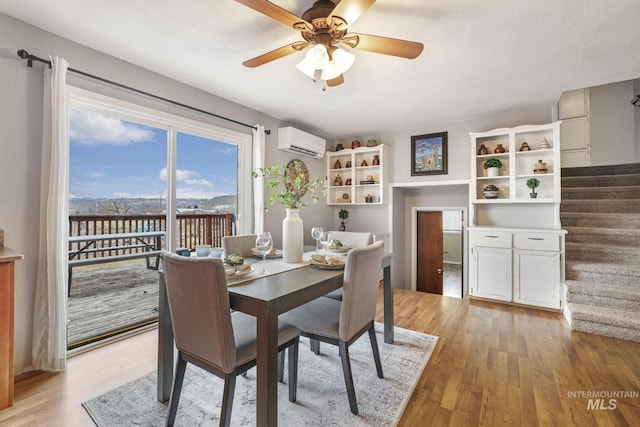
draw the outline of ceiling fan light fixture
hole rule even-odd
[[[333,52],[332,59],[337,65],[338,68],[341,74],[345,72],[353,65],[356,56],[342,49],[338,48]]]
[[[316,70],[314,61],[310,59],[305,56],[305,58],[296,65],[296,68],[309,77],[315,80],[315,72]]]
[[[325,46],[321,44],[317,44],[310,48],[307,52],[305,58],[310,60],[314,65],[315,69],[321,69],[329,63],[330,59],[329,54]]]

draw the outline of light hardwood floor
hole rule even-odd
[[[421,331],[441,337],[398,426],[640,426],[640,398],[616,398],[616,409],[588,409],[588,398],[569,396],[573,392],[640,392],[640,343],[572,332],[560,314],[488,302],[463,300],[401,290],[395,290],[395,326]],[[154,330],[69,359],[68,370],[60,374],[24,375],[16,385],[15,406],[0,413],[0,426],[93,426],[80,403],[150,372],[156,368],[157,334]],[[382,319],[380,298],[378,320]],[[606,398],[604,407],[608,407],[610,398]]]

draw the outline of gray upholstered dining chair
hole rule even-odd
[[[256,234],[247,234],[249,235],[226,236],[222,238],[222,245],[223,253],[227,256],[234,253],[241,255],[244,257],[249,257],[253,255],[251,250],[255,247],[255,243],[257,236]]]
[[[220,419],[220,425],[228,426],[230,421],[236,377],[256,365],[256,318],[240,312],[231,312],[224,268],[221,260],[213,258],[187,258],[164,251],[161,254],[164,271],[168,302],[178,355],[166,422],[166,426],[173,426],[175,419],[187,363],[191,363],[223,379],[225,384]],[[294,403],[296,399],[299,330],[294,326],[281,322],[279,326],[278,346],[281,358],[285,349],[289,346],[289,400]]]
[[[347,253],[343,284],[344,296],[342,301],[324,297],[318,298],[281,315],[280,319],[299,328],[301,335],[317,341],[324,342],[338,346],[351,412],[357,415],[358,411],[348,349],[350,345],[366,332],[368,332],[378,377],[383,378],[383,374],[374,326],[374,320],[378,295],[379,272],[383,253],[383,242],[377,242],[369,246],[353,249]]]
[[[336,239],[351,245],[353,248],[357,248],[367,246],[373,244],[373,234],[365,232],[332,231],[329,231],[329,237],[330,241]],[[324,295],[325,297],[342,300],[343,296],[343,292],[341,288]]]

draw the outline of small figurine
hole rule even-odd
[[[351,148],[354,149],[360,147],[361,144],[360,141],[356,140],[353,140],[352,143]]]
[[[367,161],[365,160],[363,160],[361,164],[361,166],[368,166]]]
[[[351,178],[349,178],[345,181],[345,185],[349,186],[350,184],[351,186],[352,182]]]
[[[352,165],[351,161],[347,161],[346,164],[345,168],[346,167],[347,168],[351,168],[352,166]]]
[[[531,149],[527,142],[525,142],[527,141],[523,142],[521,146],[519,151],[530,151]]]
[[[341,176],[339,174],[335,177],[334,182],[334,186],[342,186],[343,184],[343,182]]]
[[[340,151],[344,149],[343,145],[342,143],[338,143],[335,148],[335,151]]]
[[[338,159],[337,159],[334,166],[335,169],[340,169],[342,167],[341,164],[340,160]]]
[[[371,163],[375,166],[379,165],[380,163],[379,157],[378,155],[374,155],[373,162]]]
[[[367,178],[368,181],[373,181],[374,179],[372,175],[368,175]]]

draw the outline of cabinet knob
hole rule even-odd
[[[438,268],[437,271],[438,274],[442,274],[443,272],[442,268]]]

